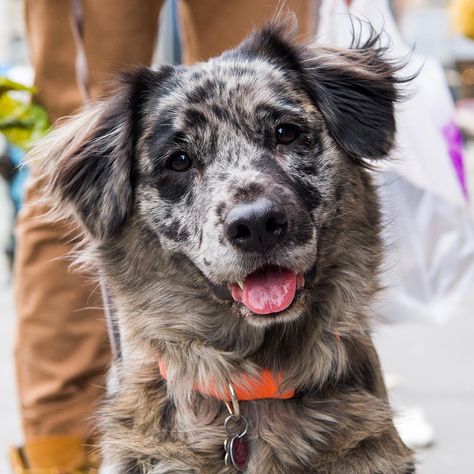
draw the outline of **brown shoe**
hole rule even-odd
[[[99,457],[90,442],[71,436],[52,436],[32,440],[26,443],[24,447],[10,449],[10,458],[14,474],[97,474],[100,463]]]

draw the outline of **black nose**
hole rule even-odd
[[[276,204],[265,198],[262,198],[250,203],[242,203],[235,206],[228,214],[225,220],[225,231],[230,242],[235,246],[243,250],[248,251],[266,252],[276,245],[287,225],[287,218],[286,214],[282,208]]]

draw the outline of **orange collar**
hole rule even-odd
[[[260,377],[256,379],[246,374],[241,374],[237,380],[233,380],[232,384],[238,401],[248,401],[266,399],[292,399],[295,395],[295,390],[289,390],[285,392],[281,392],[280,387],[282,379],[282,374],[274,374],[269,370],[264,369],[260,373]],[[195,386],[195,390],[204,395],[210,396],[222,401],[231,401],[231,396],[228,389],[221,391],[217,390],[216,383],[210,383],[208,386],[204,387],[199,384]],[[167,377],[167,372],[163,362],[159,358],[158,364],[161,375],[166,381]]]

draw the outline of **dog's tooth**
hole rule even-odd
[[[243,282],[242,281],[238,281],[237,283],[241,290],[245,289],[244,288]]]

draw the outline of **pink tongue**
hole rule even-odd
[[[289,270],[266,269],[248,276],[243,283],[242,302],[253,312],[261,315],[275,313],[282,311],[289,307],[293,301],[296,293],[296,285],[297,277],[295,273]]]

